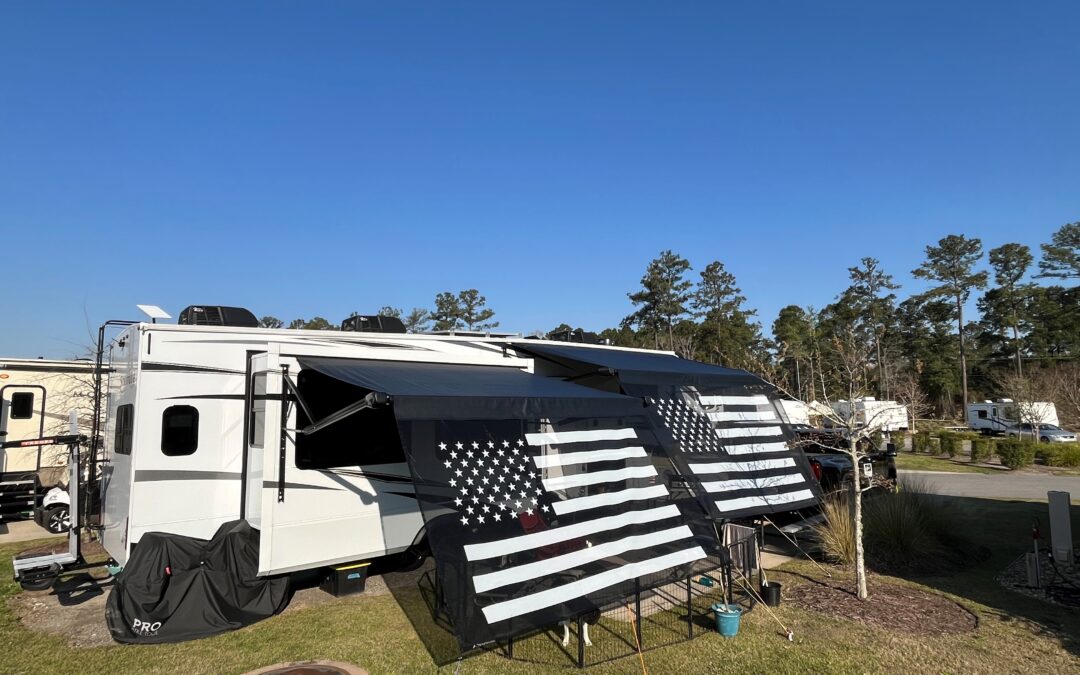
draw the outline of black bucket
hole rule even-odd
[[[766,582],[761,585],[761,595],[765,604],[770,607],[778,607],[781,603],[781,584],[778,582]]]

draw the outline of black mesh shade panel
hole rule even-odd
[[[792,435],[777,413],[775,387],[746,371],[706,364],[666,354],[538,343],[518,344],[514,346],[566,369],[566,375],[602,387],[603,379],[585,377],[605,368],[624,394],[642,398],[648,405],[648,414],[660,439],[670,448],[670,456],[687,483],[715,519],[730,519],[793,510],[819,503],[821,492],[803,452],[792,445]]]
[[[425,521],[428,540],[436,561],[440,610],[450,616],[461,648],[467,650],[595,612],[638,591],[655,588],[720,566],[714,531],[698,501],[669,484],[675,472],[640,398],[609,393],[504,367],[452,366],[301,358],[300,364],[367,389],[389,394]]]

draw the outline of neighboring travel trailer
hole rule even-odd
[[[868,427],[872,429],[887,432],[907,429],[909,424],[906,408],[897,402],[890,400],[878,400],[873,397],[864,397],[851,402],[844,400],[839,401],[833,404],[833,411],[843,419],[848,419],[852,412],[853,405],[857,424],[861,427]]]
[[[0,358],[0,440],[5,442],[29,440],[68,432],[73,417],[80,433],[89,433],[93,406],[94,363],[90,361]],[[0,519],[31,518],[42,496],[52,488],[67,483],[67,451],[61,446],[29,446],[0,449]],[[58,504],[45,516],[51,530],[62,531],[61,525],[67,517],[67,509]]]
[[[968,422],[971,429],[987,434],[1004,434],[1007,428],[1018,423],[1060,425],[1054,402],[1018,402],[1008,398],[994,401],[988,400],[968,405]]]
[[[101,467],[98,532],[105,549],[119,567],[134,565],[170,537],[215,542],[222,536],[251,554],[250,578],[276,579],[281,575],[398,554],[434,553],[448,607],[465,612],[454,621],[463,649],[566,615],[567,607],[626,595],[638,578],[664,584],[718,566],[712,554],[716,530],[700,519],[728,520],[816,505],[821,495],[803,454],[788,444],[791,436],[777,411],[775,389],[747,372],[684,360],[671,353],[508,337],[268,329],[245,326],[137,323],[126,326],[109,342]],[[505,589],[541,573],[539,564],[509,571],[517,552],[540,546],[541,558],[560,548],[584,575],[595,561],[597,579],[567,583],[566,575],[549,575],[529,586],[558,601],[538,608]],[[130,618],[129,627],[109,626],[119,641],[179,639],[194,632],[146,635],[146,620],[124,614],[146,604],[142,597],[111,614]],[[591,550],[571,552],[588,532]],[[32,570],[34,562],[22,559],[15,569]],[[464,574],[482,575],[466,585]]]
[[[786,424],[793,425],[810,426],[810,407],[803,401],[791,399],[778,399],[776,403],[778,411]]]

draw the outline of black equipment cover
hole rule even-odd
[[[685,490],[670,490],[671,464],[640,399],[534,375],[509,367],[351,361],[300,357],[300,365],[358,386],[358,397],[368,390],[389,394],[436,564],[440,610],[450,617],[461,649],[468,650],[595,612],[628,596],[719,567],[720,561],[714,530],[702,508]]]
[[[716,366],[660,353],[594,348],[532,341],[514,344],[517,349],[535,355],[560,369],[560,374],[590,386],[616,390],[645,400],[658,435],[671,450],[671,457],[685,481],[714,519],[731,519],[799,509],[818,503],[822,494],[803,452],[793,445],[793,435],[778,413],[776,388],[748,371]]]
[[[106,619],[114,640],[125,643],[169,643],[201,638],[236,629],[276,614],[284,608],[289,598],[289,577],[257,578],[259,533],[242,520],[222,524],[210,541],[160,533],[148,533],[141,538],[111,592],[106,609]]]

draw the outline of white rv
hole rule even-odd
[[[64,432],[70,428],[73,414],[80,433],[90,433],[94,371],[94,364],[88,361],[0,358],[0,441],[7,442],[35,439]],[[0,449],[0,519],[30,517],[40,496],[66,480],[67,452],[62,446],[30,446]],[[56,513],[63,520],[67,514],[64,508],[64,514]]]
[[[988,400],[968,405],[968,422],[971,429],[987,434],[1003,434],[1010,426],[1021,422],[1030,423],[1060,425],[1055,404],[1051,402],[1017,402],[1011,399],[1000,399],[996,401]]]
[[[142,536],[152,531],[209,539],[221,524],[242,517],[261,532],[259,574],[282,573],[402,552],[417,542],[423,522],[392,414],[369,410],[362,417],[348,414],[357,394],[342,390],[342,383],[303,370],[298,359],[320,357],[495,366],[532,372],[533,359],[517,356],[505,339],[405,334],[315,331],[138,323],[125,328],[113,342],[110,353],[101,488],[102,544],[121,566]],[[338,411],[342,420],[313,435],[300,431]],[[303,397],[303,406],[290,402]]]
[[[889,432],[907,429],[909,424],[906,408],[897,402],[889,400],[878,400],[873,397],[864,397],[851,402],[844,400],[834,403],[832,407],[836,414],[846,419],[854,413],[858,425],[880,431]]]

